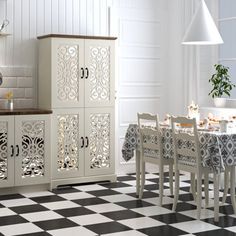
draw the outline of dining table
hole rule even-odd
[[[211,171],[217,175],[218,182],[220,174],[226,170],[230,172],[230,178],[231,198],[233,209],[236,214],[235,189],[235,176],[236,154],[236,130],[232,129],[226,132],[222,132],[218,130],[214,130],[206,128],[199,128],[198,133],[202,162],[202,166],[210,168]],[[140,160],[141,162],[140,153],[140,137],[139,128],[137,124],[133,123],[129,124],[126,132],[124,142],[122,148],[122,155],[123,159],[127,162],[131,160],[135,155],[136,161],[136,194],[139,195],[140,185]],[[170,126],[165,124],[166,125],[160,125],[162,137],[163,158],[174,158],[173,141],[172,134],[172,130]],[[182,157],[182,161],[187,161],[191,163],[190,157]],[[217,191],[218,196],[215,197],[215,201],[219,201],[219,191]],[[219,212],[219,209],[215,209],[215,211]]]

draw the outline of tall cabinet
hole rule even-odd
[[[114,136],[115,128],[114,119],[115,91],[115,38],[111,37],[104,37],[57,35],[47,35],[39,37],[39,82],[38,86],[39,104],[40,108],[46,108],[53,109],[52,130],[52,188],[59,185],[106,180],[116,181],[115,168]]]

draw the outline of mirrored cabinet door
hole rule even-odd
[[[14,117],[12,116],[3,116],[1,117],[0,118],[0,187],[9,187],[14,185]]]
[[[15,119],[15,185],[19,185],[46,183],[49,181],[50,159],[50,120],[48,116],[44,115],[26,115],[24,116],[16,116]]]

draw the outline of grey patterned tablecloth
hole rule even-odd
[[[211,168],[214,172],[219,173],[225,170],[225,166],[236,165],[236,134],[232,134],[216,132],[205,132],[199,131],[199,135],[200,147],[202,158],[202,162],[203,166]],[[138,124],[130,124],[128,128],[125,136],[125,140],[122,149],[122,155],[125,161],[129,161],[134,155],[134,150],[139,149],[140,141]],[[164,158],[173,158],[173,153],[174,155],[173,149],[172,132],[170,128],[162,127],[162,131],[163,153]]]

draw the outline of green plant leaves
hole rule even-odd
[[[213,87],[211,91],[207,94],[212,96],[212,98],[217,97],[221,97],[224,95],[228,95],[226,96],[230,97],[230,92],[236,85],[232,83],[230,79],[230,75],[228,74],[229,68],[224,66],[221,64],[216,64],[214,65],[216,72],[216,73],[212,75],[212,76],[209,80]]]

